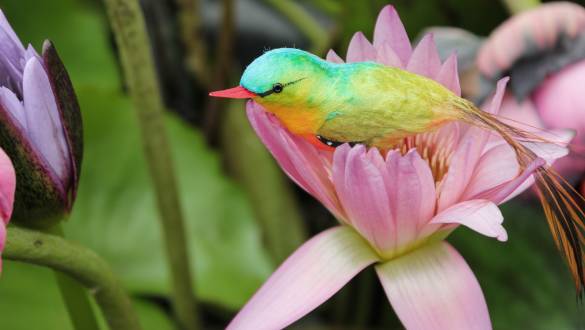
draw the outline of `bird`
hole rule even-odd
[[[251,99],[278,118],[285,128],[293,134],[302,137],[318,148],[332,150],[343,144],[362,144],[368,147],[386,151],[396,146],[399,141],[418,134],[431,132],[448,123],[461,122],[493,132],[501,136],[514,151],[520,168],[525,168],[540,157],[526,145],[530,143],[551,143],[542,137],[506,123],[493,114],[481,110],[470,101],[461,97],[434,80],[402,69],[373,62],[334,63],[326,61],[308,52],[294,48],[278,48],[264,53],[247,66],[241,77],[239,86],[225,90],[210,92],[209,96]],[[533,175],[537,192],[556,244],[567,262],[573,276],[579,297],[583,296],[585,285],[585,200],[572,186],[546,163],[536,169]]]

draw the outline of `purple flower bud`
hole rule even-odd
[[[81,117],[77,100],[67,73],[53,45],[48,41],[44,42],[42,55],[38,54],[32,46],[24,47],[0,10],[0,145],[12,159],[16,170],[17,182],[13,221],[29,226],[42,227],[52,225],[70,211],[76,194],[82,155],[82,128]]]

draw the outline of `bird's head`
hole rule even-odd
[[[253,61],[246,69],[241,78],[239,86],[225,90],[210,92],[209,96],[232,98],[250,98],[265,107],[268,111],[283,114],[306,107],[316,86],[316,82],[326,73],[328,63],[316,56],[302,50],[289,48],[279,48],[265,53]]]

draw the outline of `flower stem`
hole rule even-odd
[[[526,10],[536,7],[540,5],[540,0],[502,0],[504,4],[510,13],[514,15]]]
[[[82,284],[93,295],[103,314],[111,330],[140,330],[140,325],[129,298],[112,272],[108,264],[95,253],[88,249],[57,236],[28,229],[12,226],[7,229],[8,238],[3,255],[6,259],[25,262],[37,265],[49,267],[66,275]]]
[[[58,287],[65,304],[70,319],[73,325],[74,329],[81,330],[99,330],[99,327],[88,297],[84,287],[79,284],[68,276],[58,271],[54,271],[54,273]]]
[[[123,70],[138,119],[145,155],[155,189],[161,224],[172,281],[173,295],[173,308],[182,328],[191,330],[200,328],[192,281],[190,262],[187,248],[182,210],[179,199],[170,148],[164,124],[164,107],[144,20],[138,0],[104,0],[118,47]]]
[[[93,310],[85,289],[77,282],[67,275],[59,271],[54,271],[55,278],[63,299],[71,321],[75,329],[80,330],[100,330]],[[48,232],[58,236],[63,237],[63,231],[59,223]]]
[[[299,4],[290,0],[263,0],[269,4],[282,14],[291,22],[311,41],[312,45],[311,52],[312,52],[318,55],[323,55],[328,47],[329,37],[327,33],[312,16],[305,11]]]

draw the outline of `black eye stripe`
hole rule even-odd
[[[306,78],[301,78],[284,84],[280,83],[275,83],[271,89],[264,92],[260,92],[255,94],[259,96],[264,97],[270,95],[274,93],[279,93],[283,91],[284,87],[291,85],[305,79]]]
[[[274,92],[272,89],[265,92],[257,93],[256,93],[258,96],[263,97],[267,96],[274,93]]]

